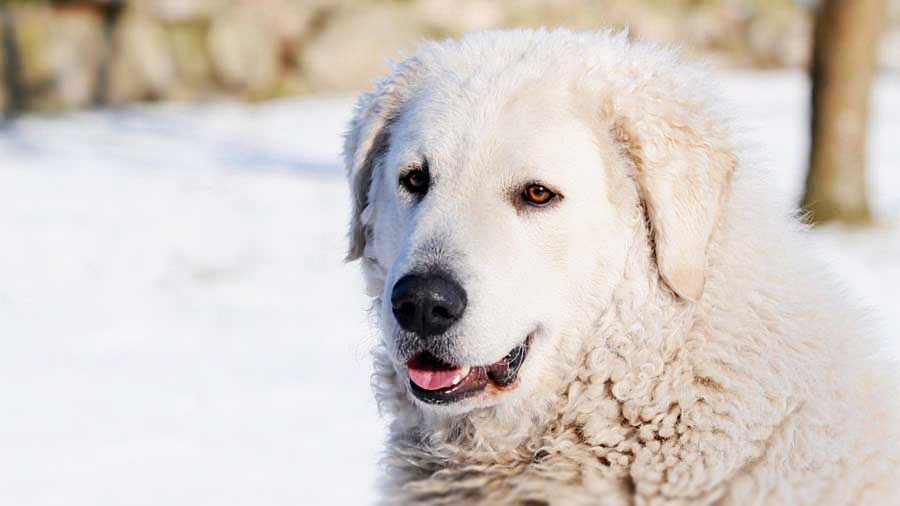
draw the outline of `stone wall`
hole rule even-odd
[[[20,65],[10,64],[8,43],[0,67],[0,105],[5,110],[58,110],[150,100],[187,100],[228,95],[253,100],[307,93],[336,92],[368,88],[373,77],[385,72],[387,59],[398,58],[423,38],[448,37],[475,29],[516,26],[629,27],[633,35],[685,46],[688,50],[707,55],[723,65],[762,67],[804,66],[809,56],[811,11],[794,0],[358,0],[98,0],[36,1],[5,2],[0,9],[13,22],[0,25],[0,40],[13,41]],[[18,80],[27,98],[11,108],[11,87]],[[900,53],[889,44],[889,59],[900,60]],[[19,68],[13,76],[10,67]]]

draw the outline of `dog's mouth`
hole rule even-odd
[[[481,366],[463,366],[447,364],[427,351],[416,354],[407,363],[410,389],[414,396],[423,402],[431,404],[449,404],[479,394],[490,386],[505,389],[512,387],[518,378],[518,373],[528,354],[532,338],[530,335],[523,343],[515,347],[502,359],[492,364]]]

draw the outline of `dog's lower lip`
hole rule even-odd
[[[444,362],[427,352],[418,353],[407,362],[410,390],[419,400],[431,404],[449,404],[477,394],[483,391],[491,384],[500,388],[510,387],[515,382],[529,350],[532,337],[530,334],[526,341],[515,347],[500,361],[484,366],[459,367]]]

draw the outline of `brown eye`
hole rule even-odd
[[[426,164],[421,167],[416,167],[411,169],[401,176],[400,181],[401,186],[407,191],[412,194],[420,197],[427,193],[430,183],[430,178]]]
[[[523,200],[530,205],[540,207],[546,206],[554,200],[558,195],[541,184],[529,184],[524,190],[522,196]]]

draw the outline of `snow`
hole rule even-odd
[[[342,127],[351,113],[352,96],[301,99],[253,105],[226,103],[130,107],[120,110],[28,118],[0,125],[0,394],[0,503],[20,505],[265,505],[370,504],[384,431],[369,390],[369,350],[375,340],[356,266],[342,264],[348,204],[339,157]],[[830,226],[815,232],[818,252],[880,319],[889,336],[900,332],[900,255],[900,77],[884,77],[876,90],[871,149],[872,197],[881,225],[862,231]],[[773,169],[773,187],[794,197],[799,193],[806,154],[806,80],[792,73],[722,75],[724,92],[762,161]]]

